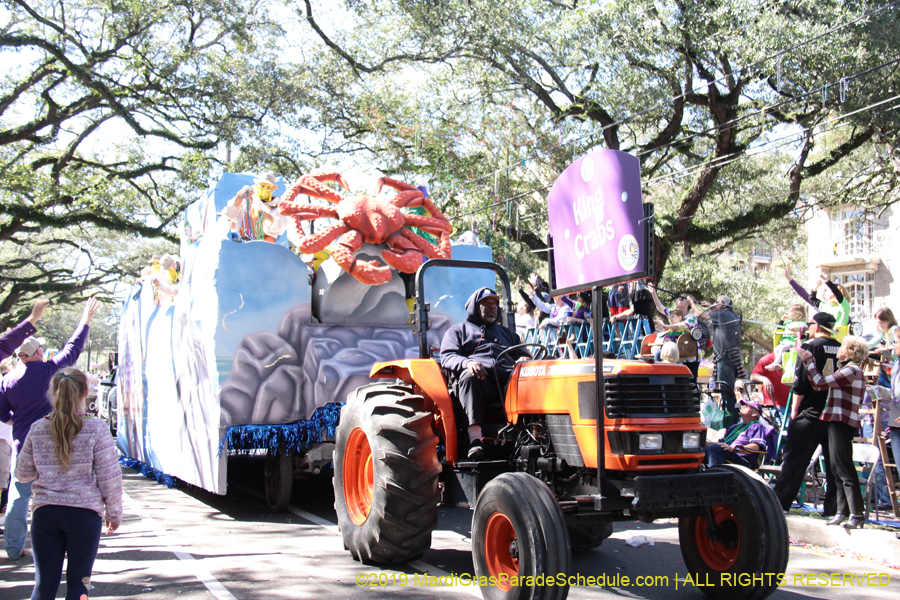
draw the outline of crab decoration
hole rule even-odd
[[[449,235],[453,227],[437,207],[414,186],[385,177],[378,180],[376,195],[385,185],[400,192],[388,201],[365,195],[344,197],[323,182],[332,182],[349,191],[347,183],[339,172],[303,176],[287,191],[280,205],[281,213],[291,217],[291,224],[299,238],[298,246],[304,253],[314,254],[340,238],[331,255],[342,269],[364,284],[379,285],[389,282],[392,276],[391,266],[404,273],[415,273],[423,261],[423,256],[430,258],[451,258]],[[357,259],[353,254],[362,247],[363,243],[389,245],[381,254],[387,265]],[[321,218],[338,218],[341,222],[306,236],[301,227],[301,222]],[[336,205],[332,207],[315,204],[298,204],[295,199],[302,194],[324,199]],[[411,226],[440,238],[437,247],[410,230]],[[402,208],[425,207],[432,216],[405,214]]]

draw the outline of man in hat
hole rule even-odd
[[[710,466],[715,466],[727,463],[735,464],[754,469],[759,465],[760,458],[766,454],[768,446],[767,439],[772,428],[765,424],[760,422],[761,406],[759,400],[748,400],[741,398],[739,411],[740,421],[729,427],[718,442],[709,442],[706,449],[705,463]]]
[[[244,186],[227,205],[222,213],[232,221],[232,230],[238,233],[243,239],[264,239],[272,243],[286,231],[285,217],[280,213],[279,208],[280,199],[272,194],[278,187],[274,174],[269,173],[254,179],[254,186]],[[247,226],[254,230],[248,230]]]
[[[481,427],[485,416],[484,406],[488,403],[502,402],[501,390],[505,391],[512,369],[496,361],[500,353],[519,342],[517,334],[503,325],[500,319],[499,295],[493,290],[485,287],[478,290],[470,296],[465,305],[468,315],[466,320],[451,327],[443,337],[440,353],[442,366],[456,375],[455,389],[467,419],[470,447],[467,455],[470,460],[483,460],[486,456],[483,448]],[[511,359],[531,358],[527,351],[521,349],[512,353]]]
[[[0,383],[0,423],[12,420],[14,440],[18,448],[22,446],[32,424],[53,410],[48,397],[49,384],[53,375],[61,369],[75,364],[88,336],[90,323],[99,306],[98,300],[91,298],[87,302],[79,325],[62,350],[49,360],[45,361],[43,355],[44,339],[29,337],[17,348],[16,353],[23,365],[5,376]],[[23,555],[27,531],[26,519],[32,484],[15,481],[15,485],[18,495],[11,503],[6,520],[4,533],[6,554],[10,560],[16,560]]]
[[[828,422],[819,420],[829,397],[829,388],[818,390],[813,387],[802,363],[797,364],[795,381],[792,387],[793,401],[790,407],[792,420],[789,425],[781,472],[776,482],[775,491],[784,510],[788,510],[797,495],[812,457],[817,447],[822,444],[826,473],[826,495],[823,507],[823,516],[834,516],[836,512],[836,484],[833,478],[828,447]],[[829,375],[840,368],[837,358],[837,352],[840,345],[834,338],[835,317],[825,312],[817,312],[809,323],[810,340],[800,347],[812,353],[818,372]]]
[[[14,349],[18,347],[27,337],[32,336],[37,332],[35,325],[39,319],[41,319],[45,310],[49,304],[49,300],[43,299],[37,301],[33,307],[29,317],[7,332],[0,336],[0,361],[12,355]]]

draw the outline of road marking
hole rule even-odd
[[[296,507],[289,505],[286,510],[314,524],[327,530],[335,535],[340,535],[339,526],[330,521]],[[428,576],[451,578],[452,574],[420,560],[404,563]],[[442,586],[466,593],[480,599],[483,597],[478,586],[467,586],[459,584],[450,586]],[[255,497],[264,499],[264,494],[243,484],[230,484],[230,485]]]
[[[187,563],[192,574],[219,600],[238,600],[221,583],[207,571],[203,569],[193,556],[182,547],[172,542],[167,533],[157,524],[155,520],[144,512],[142,506],[123,492],[123,498],[129,506],[129,511],[137,515],[149,526],[152,531],[163,543],[168,551],[174,554],[178,559]]]

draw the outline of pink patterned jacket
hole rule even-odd
[[[82,430],[73,438],[70,470],[63,472],[55,455],[49,419],[45,418],[34,423],[17,458],[16,477],[21,482],[34,481],[32,489],[32,511],[43,505],[60,505],[93,510],[110,522],[122,523],[122,477],[115,450],[115,445],[108,428],[102,420],[94,418],[85,418]]]

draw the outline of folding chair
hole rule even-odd
[[[852,445],[853,449],[853,462],[861,464],[857,469],[860,473],[859,482],[860,486],[864,486],[864,492],[863,497],[865,505],[865,515],[867,519],[873,505],[875,508],[875,519],[879,520],[879,514],[876,489],[875,468],[881,458],[880,452],[878,447],[870,444],[858,443],[854,442]]]

